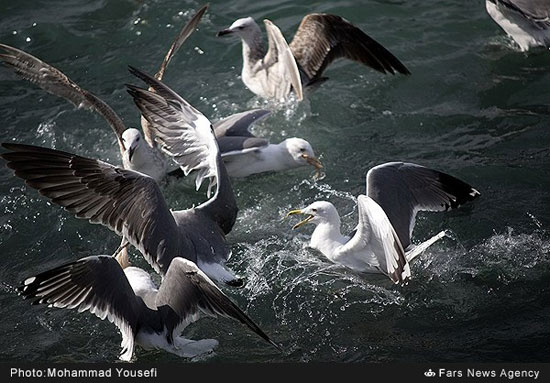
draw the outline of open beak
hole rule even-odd
[[[216,36],[219,37],[227,35],[233,33],[233,31],[231,29],[227,28],[228,29],[219,30],[221,31],[217,32]]]
[[[135,147],[130,146],[129,150],[128,148],[129,156],[129,162],[133,161],[132,160],[133,155],[135,150]]]
[[[306,218],[293,226],[292,229],[296,229],[304,225],[313,219],[315,217],[312,215],[308,215]],[[288,214],[284,217],[286,218],[292,215],[296,215],[300,214],[301,215],[306,214],[301,210],[297,209],[299,210],[293,210],[287,213]]]

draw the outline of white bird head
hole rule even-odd
[[[302,209],[293,210],[289,212],[286,216],[287,217],[291,215],[307,215],[307,217],[303,220],[293,226],[293,230],[308,223],[312,223],[316,225],[327,222],[340,225],[340,218],[338,213],[336,209],[332,203],[325,201],[317,201]]]
[[[140,131],[134,128],[129,128],[124,131],[122,135],[122,140],[124,147],[124,157],[127,157],[129,163],[132,163],[132,159],[137,149],[143,145],[144,141],[142,135]]]
[[[255,36],[259,33],[261,34],[260,28],[252,17],[245,17],[237,20],[228,28],[222,30],[217,33],[217,37],[233,34],[238,36],[245,40],[249,37]]]
[[[316,157],[314,152],[309,142],[303,139],[294,137],[286,139],[282,143],[284,147],[285,147],[293,162],[295,166],[299,166],[308,165],[314,166],[317,171],[319,171],[324,167],[321,163]]]

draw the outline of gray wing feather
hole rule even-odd
[[[52,94],[65,99],[74,105],[79,108],[84,108],[98,113],[106,120],[113,130],[116,135],[119,145],[121,153],[125,150],[122,141],[122,134],[126,128],[123,122],[113,109],[103,101],[93,94],[83,89],[74,82],[59,70],[35,57],[23,51],[7,45],[0,44],[0,57],[1,60],[23,78],[37,85],[46,91]]]
[[[397,162],[392,162],[373,167],[366,175],[366,194],[380,205],[388,217],[399,238],[404,249],[410,245],[410,237],[414,226],[415,216],[418,211],[444,211],[455,208],[481,195],[478,191],[459,179],[444,173],[411,163]]]
[[[155,132],[155,140],[160,144],[161,148],[177,162],[186,175],[193,170],[197,171],[196,182],[197,190],[205,177],[210,178],[209,191],[216,184],[216,191],[213,197],[194,209],[201,211],[218,223],[226,235],[231,230],[236,220],[238,210],[230,180],[222,161],[218,146],[209,120],[180,96],[166,85],[143,72],[131,67],[131,72],[155,89],[155,93],[132,85],[127,85],[128,90],[143,115],[150,123]]]
[[[255,137],[250,131],[249,129],[251,125],[267,117],[272,112],[264,109],[254,109],[251,110],[234,114],[214,123],[213,127],[216,138],[220,138],[226,136]]]
[[[200,312],[212,316],[221,316],[237,320],[245,325],[266,341],[278,347],[254,322],[213,283],[195,264],[183,258],[178,257],[173,260],[158,292],[156,302],[157,307],[169,306],[171,310],[164,310],[165,316],[164,320],[169,329],[175,329],[198,319]]]
[[[322,73],[331,62],[338,58],[347,58],[361,63],[383,73],[395,73],[410,74],[409,70],[391,53],[379,43],[344,19],[336,15],[315,13],[306,15],[303,19],[292,41],[289,46],[301,69],[307,74],[309,82],[314,82],[321,77]]]
[[[107,319],[118,327],[122,334],[122,358],[128,360],[133,354],[135,335],[138,331],[140,314],[147,309],[143,301],[135,295],[122,269],[115,258],[110,256],[91,256],[55,268],[26,279],[18,289],[20,293],[25,299],[36,298],[32,304],[46,304],[59,308],[76,309],[80,312],[89,311],[101,319]]]
[[[157,272],[165,272],[172,257],[179,252],[181,234],[156,182],[151,178],[140,173],[115,167],[107,163],[56,150],[27,145],[12,144],[4,143],[3,146],[11,152],[0,155],[8,162],[7,166],[15,171],[15,175],[25,180],[26,184],[36,189],[41,193],[79,218],[87,219],[92,223],[101,223],[125,238],[142,253]]]
[[[159,71],[155,74],[155,79],[162,80],[166,69],[171,60],[176,53],[187,39],[194,31],[208,7],[208,5],[203,5],[182,29],[171,45],[160,67]],[[141,119],[141,124],[145,139],[151,146],[155,146],[154,137],[149,122],[144,118]]]
[[[550,1],[546,0],[495,0],[496,2],[501,4],[522,14],[526,17],[536,22],[544,23],[548,25],[550,22]]]
[[[241,153],[245,153],[259,148],[266,147],[269,143],[268,141],[262,138],[252,137],[246,137],[228,136],[224,137],[217,138],[219,148],[223,158],[226,155],[233,155]]]

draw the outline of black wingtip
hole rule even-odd
[[[462,205],[479,197],[481,193],[470,185],[463,181],[445,173],[439,173],[439,180],[444,191],[454,196],[456,198],[450,201],[448,208],[453,209],[457,208]]]

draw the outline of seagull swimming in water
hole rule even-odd
[[[223,160],[229,175],[233,177],[246,177],[253,174],[282,171],[309,165],[314,167],[318,177],[323,166],[316,156],[310,143],[304,139],[295,137],[288,138],[277,144],[272,144],[268,140],[253,135],[250,131],[250,126],[255,122],[267,117],[271,112],[267,110],[259,109],[235,114],[213,124],[214,131]]]
[[[429,246],[445,235],[444,231],[417,246],[410,244],[417,211],[445,211],[455,208],[478,197],[480,193],[469,185],[453,176],[412,163],[390,162],[375,167],[369,170],[366,177],[366,195],[360,195],[357,200],[358,212],[358,224],[354,232],[349,236],[342,235],[340,231],[340,217],[335,207],[330,202],[318,201],[302,209],[290,211],[287,215],[303,214],[308,216],[293,227],[294,229],[311,222],[317,226],[311,235],[310,246],[318,250],[331,261],[360,272],[385,274],[395,283],[403,283],[411,277],[409,263]]]
[[[550,48],[550,1],[546,0],[486,0],[486,10],[491,17],[518,45],[522,51],[526,51],[533,47],[545,47]]]
[[[278,27],[268,20],[264,20],[268,41],[267,52],[264,46],[261,29],[252,17],[238,19],[228,28],[218,32],[217,36],[236,35],[242,39],[242,54],[243,58],[242,79],[245,85],[254,93],[266,99],[287,100],[292,88],[298,100],[303,99],[303,88],[318,85],[328,79],[322,74],[327,66],[336,59],[345,58],[359,62],[382,73],[399,73],[409,75],[409,71],[393,54],[372,38],[340,16],[330,14],[312,13],[304,17],[291,43],[288,44]]]
[[[205,316],[232,318],[241,322],[265,340],[280,350],[278,346],[192,262],[186,259],[179,257],[173,259],[159,287],[156,286],[147,272],[140,268],[128,265],[120,265],[116,258],[108,255],[86,257],[27,278],[17,290],[25,299],[34,299],[32,304],[45,304],[59,308],[75,309],[79,312],[88,311],[94,314],[102,320],[106,318],[120,330],[122,336],[120,360],[131,361],[136,343],[146,349],[162,349],[182,357],[191,358],[210,351],[219,344],[216,339],[189,340],[180,335],[187,325]]]

